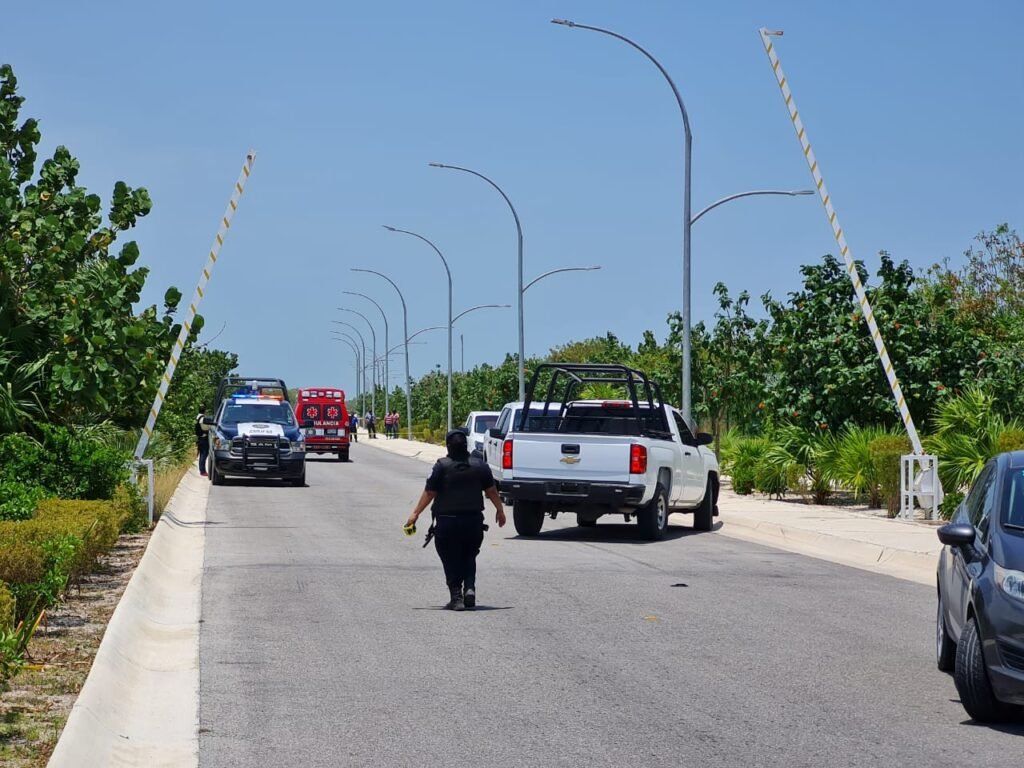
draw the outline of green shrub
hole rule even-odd
[[[131,453],[107,444],[96,436],[51,425],[42,425],[42,438],[38,441],[23,434],[13,434],[0,437],[0,479],[39,486],[60,497],[72,499],[111,499],[116,488],[128,479],[127,463]]]
[[[15,600],[14,596],[7,585],[0,581],[0,632],[7,630],[12,629],[14,625],[15,605]]]
[[[875,439],[893,434],[880,427],[863,427],[856,425],[846,425],[835,438],[830,450],[822,451],[818,459],[825,477],[839,486],[853,492],[855,497],[866,495],[869,508],[880,508],[883,500],[879,481],[871,458],[870,445]]]
[[[996,441],[996,452],[1000,453],[1020,450],[1024,449],[1024,429],[1017,428],[1011,426],[1000,432]]]
[[[137,486],[130,484],[119,486],[115,493],[112,501],[120,532],[131,534],[141,532],[148,525],[148,509],[146,500]],[[157,500],[159,503],[160,491],[160,475],[164,473],[157,472]],[[183,471],[177,475],[179,481]],[[159,512],[163,508],[158,502]],[[169,497],[163,501],[165,506]]]
[[[894,435],[886,435],[872,440],[869,444],[869,453],[871,458],[872,470],[877,478],[881,495],[890,517],[894,517],[900,508],[900,488],[901,456],[911,453],[911,448],[908,438]]]
[[[49,494],[39,486],[11,480],[0,480],[0,520],[26,520],[31,517],[38,503]]]
[[[758,470],[762,463],[764,456],[771,444],[768,439],[761,437],[737,438],[730,440],[728,445],[723,444],[721,459],[723,472],[729,475],[732,481],[733,489],[737,494],[746,495],[751,493],[757,488]]]
[[[940,518],[944,520],[950,520],[965,497],[963,491],[955,490],[945,494],[942,502],[939,507],[938,513]]]

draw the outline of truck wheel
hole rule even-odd
[[[224,485],[225,481],[223,474],[218,471],[215,461],[211,460],[209,474],[212,485],[219,486]]]
[[[291,481],[292,485],[296,487],[304,487],[306,484],[306,473],[304,467],[301,475]]]
[[[647,506],[637,511],[637,521],[642,537],[648,540],[655,541],[663,539],[666,531],[669,512],[667,492],[662,484],[658,483],[656,487],[655,494]]]
[[[577,518],[577,525],[580,527],[596,527],[597,523],[597,519],[588,519],[578,515]]]
[[[694,511],[694,521],[693,526],[695,530],[706,532],[712,530],[715,503],[714,496],[714,484],[713,480],[709,475],[703,501]]]
[[[513,506],[513,521],[516,532],[521,536],[537,536],[541,530],[544,519],[543,509],[538,502],[517,501]]]
[[[349,462],[350,458],[349,457],[349,448],[344,449],[339,451],[337,455],[338,460],[342,462]]]

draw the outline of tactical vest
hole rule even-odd
[[[455,460],[449,457],[438,460],[443,470],[441,483],[432,507],[433,514],[454,514],[477,513],[483,511],[484,507],[481,485],[481,466],[468,460]]]

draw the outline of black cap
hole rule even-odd
[[[464,455],[468,453],[468,438],[467,431],[463,428],[450,430],[445,436],[445,445],[450,455]]]

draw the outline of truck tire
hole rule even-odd
[[[715,504],[714,495],[714,483],[713,478],[709,475],[704,497],[701,503],[694,511],[694,515],[693,526],[695,530],[705,532],[712,530]]]
[[[340,462],[350,462],[349,454],[350,448],[346,448],[338,451],[337,457]]]
[[[217,486],[221,486],[225,484],[224,475],[217,470],[216,462],[211,459],[210,464],[210,469],[209,474],[212,485]]]
[[[577,518],[577,525],[580,527],[596,527],[597,523],[597,519],[588,519],[578,515]]]
[[[647,540],[656,541],[664,538],[667,526],[669,511],[667,490],[659,482],[656,487],[654,496],[647,506],[637,510],[637,521],[642,537]]]
[[[544,513],[540,504],[536,502],[517,501],[513,506],[513,520],[515,529],[518,535],[530,537],[540,534],[544,519]]]
[[[295,487],[304,487],[306,484],[306,473],[304,467],[301,475],[291,480],[291,484]]]

